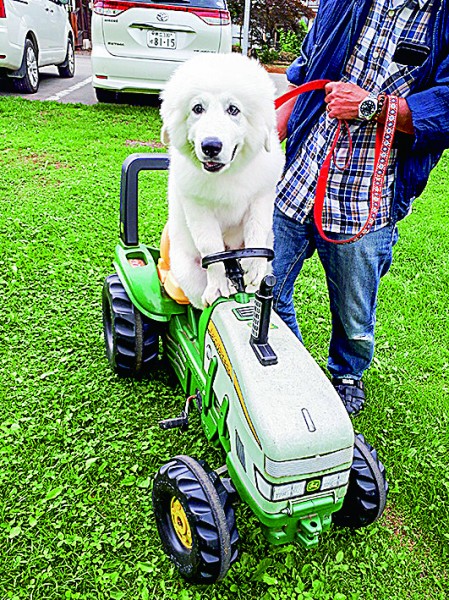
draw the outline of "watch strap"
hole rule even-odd
[[[376,113],[374,117],[376,119],[379,117],[383,109],[387,96],[385,92],[381,92],[377,97],[377,102],[378,104]]]

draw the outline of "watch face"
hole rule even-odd
[[[359,108],[359,114],[361,118],[369,119],[374,115],[377,109],[377,104],[374,100],[370,98],[366,98],[360,103]]]

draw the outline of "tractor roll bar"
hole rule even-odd
[[[135,153],[127,157],[123,163],[121,174],[120,199],[120,236],[125,246],[138,246],[138,175],[141,170],[167,170],[169,167],[169,156],[165,153]]]

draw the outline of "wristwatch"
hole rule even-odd
[[[378,101],[377,96],[369,95],[361,101],[358,107],[358,115],[359,119],[364,120],[372,120],[377,114],[378,105]]]

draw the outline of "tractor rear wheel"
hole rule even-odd
[[[237,545],[239,537],[236,529],[235,516],[229,496],[218,475],[205,464],[187,456],[177,456],[160,468],[155,478],[152,495],[154,513],[163,547],[183,577],[190,582],[209,584],[223,579],[232,563],[236,560],[238,554]]]
[[[103,326],[107,357],[114,372],[121,376],[138,376],[148,373],[155,364],[158,358],[159,342],[158,324],[145,316],[133,305],[117,274],[113,274],[107,277],[104,283],[102,296],[103,316]]]
[[[382,514],[385,507],[388,488],[385,472],[385,468],[378,458],[376,450],[365,440],[363,434],[357,434],[355,438],[353,459],[353,463],[350,472],[348,489],[343,504],[342,509],[333,515],[333,521],[336,525],[355,529],[367,526],[376,521]]]

